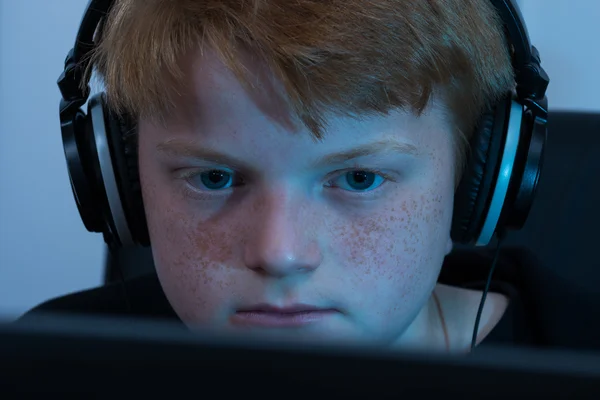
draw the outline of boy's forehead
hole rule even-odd
[[[250,76],[251,90],[246,90],[233,72],[222,61],[218,53],[209,47],[204,47],[186,57],[184,69],[189,84],[184,90],[190,90],[189,96],[192,115],[200,124],[213,116],[221,119],[226,114],[228,119],[235,115],[237,119],[248,119],[257,109],[267,118],[289,131],[298,132],[301,128],[300,122],[292,115],[290,107],[282,85],[267,68],[265,64],[260,62],[251,54],[241,49],[236,53],[236,62],[242,65],[244,69]]]
[[[194,132],[203,136],[221,135],[226,132],[239,136],[247,132],[254,132],[255,140],[269,140],[284,133],[305,137],[310,135],[306,127],[293,115],[282,86],[267,67],[250,54],[240,50],[239,60],[252,76],[253,90],[247,91],[234,74],[221,60],[217,52],[209,48],[204,48],[183,59],[188,84],[184,89],[190,92],[181,98],[183,102],[180,107],[187,110],[185,114],[186,123]],[[403,110],[393,110],[386,115],[372,114],[353,117],[333,112],[327,114],[326,126],[320,148],[331,147],[337,149],[363,143],[378,142],[399,139],[414,147],[427,146],[432,131],[444,131],[449,136],[449,128],[443,103],[434,96],[423,114],[418,116]],[[342,139],[343,145],[338,143]]]

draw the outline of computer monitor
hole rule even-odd
[[[415,353],[342,345],[289,342],[193,332],[156,321],[133,320],[66,316],[43,316],[29,321],[0,325],[0,398],[14,398],[35,394],[74,394],[87,398],[155,398],[165,396],[170,399],[183,397],[205,398],[276,397],[280,399],[299,396],[342,398],[430,398],[434,396],[495,399],[530,398],[600,398],[600,355],[518,348],[481,348],[468,355],[454,355]]]

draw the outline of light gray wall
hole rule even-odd
[[[532,42],[540,51],[543,65],[552,80],[548,92],[550,107],[554,109],[600,111],[600,38],[600,1],[594,0],[520,0],[521,8],[529,30]]]
[[[98,235],[88,234],[80,220],[70,189],[62,147],[58,115],[59,92],[55,83],[60,73],[67,51],[72,47],[81,16],[87,4],[87,0],[0,0],[0,314],[17,315],[45,299],[68,292],[98,285],[101,281],[104,251],[102,238]]]
[[[13,317],[48,298],[97,285],[101,283],[104,249],[101,235],[87,233],[80,220],[69,186],[61,142],[57,110],[59,95],[55,82],[61,70],[65,55],[72,45],[87,0],[0,0],[0,315]],[[552,79],[549,95],[552,108],[557,109],[600,111],[600,45],[596,43],[600,35],[600,2],[592,0],[521,0],[523,11],[528,23],[532,40],[542,54],[544,65]]]

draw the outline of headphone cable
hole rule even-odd
[[[473,351],[476,346],[478,333],[479,333],[479,325],[488,291],[490,287],[497,262],[498,261],[501,244],[505,236],[505,229],[500,229],[497,234],[498,240],[497,245],[494,256],[488,275],[485,287],[484,288],[477,313],[472,337],[471,346],[471,351]]]

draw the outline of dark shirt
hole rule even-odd
[[[527,300],[527,288],[519,278],[519,272],[527,267],[528,263],[535,262],[530,253],[515,249],[507,249],[500,252],[492,277],[489,292],[501,293],[509,299],[508,306],[501,319],[480,345],[495,344],[509,344],[525,346],[542,345],[542,340],[536,331],[535,320],[534,316],[535,312]],[[486,250],[469,250],[455,251],[446,257],[438,282],[453,286],[484,291],[496,250],[484,249]]]

